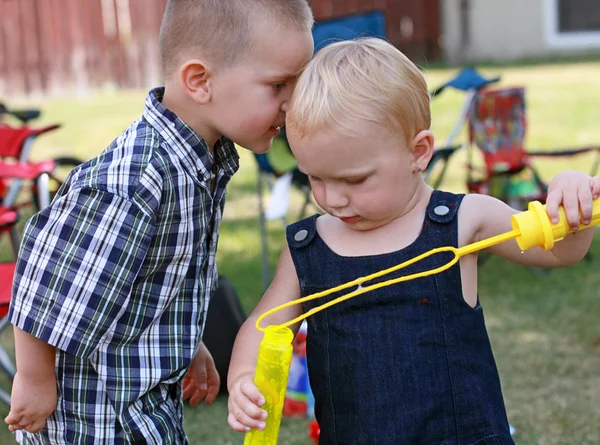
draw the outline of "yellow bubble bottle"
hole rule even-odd
[[[293,333],[289,328],[280,326],[268,326],[265,330],[264,336],[260,344],[254,382],[265,399],[266,403],[262,408],[268,413],[265,430],[253,430],[245,434],[244,445],[276,445],[278,438],[288,378],[292,357],[292,349]]]

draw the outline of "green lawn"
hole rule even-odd
[[[518,444],[600,444],[600,276],[597,272],[600,261],[600,240],[598,236],[592,248],[593,258],[572,267],[540,276],[534,275],[527,269],[496,258],[489,259],[480,270],[480,293],[503,384],[510,421],[517,429]],[[488,68],[481,70],[487,74],[502,74],[502,85],[525,85],[527,90],[529,124],[527,144],[532,150],[600,144],[600,132],[594,129],[600,121],[600,61],[567,64]],[[141,112],[145,92],[120,92],[98,94],[83,98],[65,98],[43,102],[44,122],[64,122],[64,128],[39,140],[34,153],[36,158],[59,154],[70,154],[88,158],[99,152]],[[260,255],[254,161],[249,153],[242,151],[242,168],[232,181],[220,242],[218,257],[220,272],[231,279],[246,310],[250,310],[261,296]],[[187,408],[186,427],[192,444],[241,444],[244,437],[229,430],[226,421],[226,399],[221,397],[213,407]],[[433,129],[440,143],[445,139],[455,121],[464,95],[450,91],[432,101]],[[308,444],[305,420],[285,420],[281,435],[281,444]],[[465,153],[460,153],[453,161],[443,188],[459,191],[464,189]],[[546,179],[564,168],[589,169],[591,157],[584,157],[577,161],[549,161],[538,163]],[[283,229],[278,221],[269,224],[270,258],[272,267],[284,242]],[[436,69],[428,72],[429,85],[433,87],[453,74],[456,70]],[[0,428],[0,443],[11,443],[10,435]],[[4,241],[1,257],[8,259],[8,246]],[[0,380],[1,387],[8,387],[8,380]],[[1,339],[10,346],[10,336]],[[0,416],[7,410],[0,406]]]

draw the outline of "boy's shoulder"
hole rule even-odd
[[[139,195],[153,194],[155,200],[163,186],[163,179],[170,168],[172,162],[164,148],[164,143],[161,139],[159,133],[143,116],[134,122],[101,153],[75,169],[69,178],[67,190],[86,188],[94,189],[116,195],[125,199],[129,199],[146,201],[147,197]]]

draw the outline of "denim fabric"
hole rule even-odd
[[[311,384],[315,397],[315,413],[321,429],[319,445],[478,444],[512,444],[497,370],[487,333],[481,306],[471,307],[463,300],[459,264],[443,273],[374,290],[333,306],[308,319],[307,357]],[[458,244],[457,212],[463,196],[436,191],[432,195],[419,237],[409,246],[399,251],[380,255],[356,257],[342,257],[331,250],[315,231],[318,214],[287,227],[287,237],[303,297],[398,264],[437,247]],[[452,259],[452,253],[440,253],[406,268],[363,285],[442,266]],[[336,297],[350,290],[305,303],[304,312]]]

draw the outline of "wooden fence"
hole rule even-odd
[[[72,92],[72,90],[85,91],[112,85],[119,88],[144,88],[161,83],[157,40],[161,19],[167,0],[0,0],[0,95]],[[388,38],[409,56],[417,60],[438,58],[440,54],[438,42],[440,32],[438,0],[309,0],[317,20],[376,10],[385,10]]]

